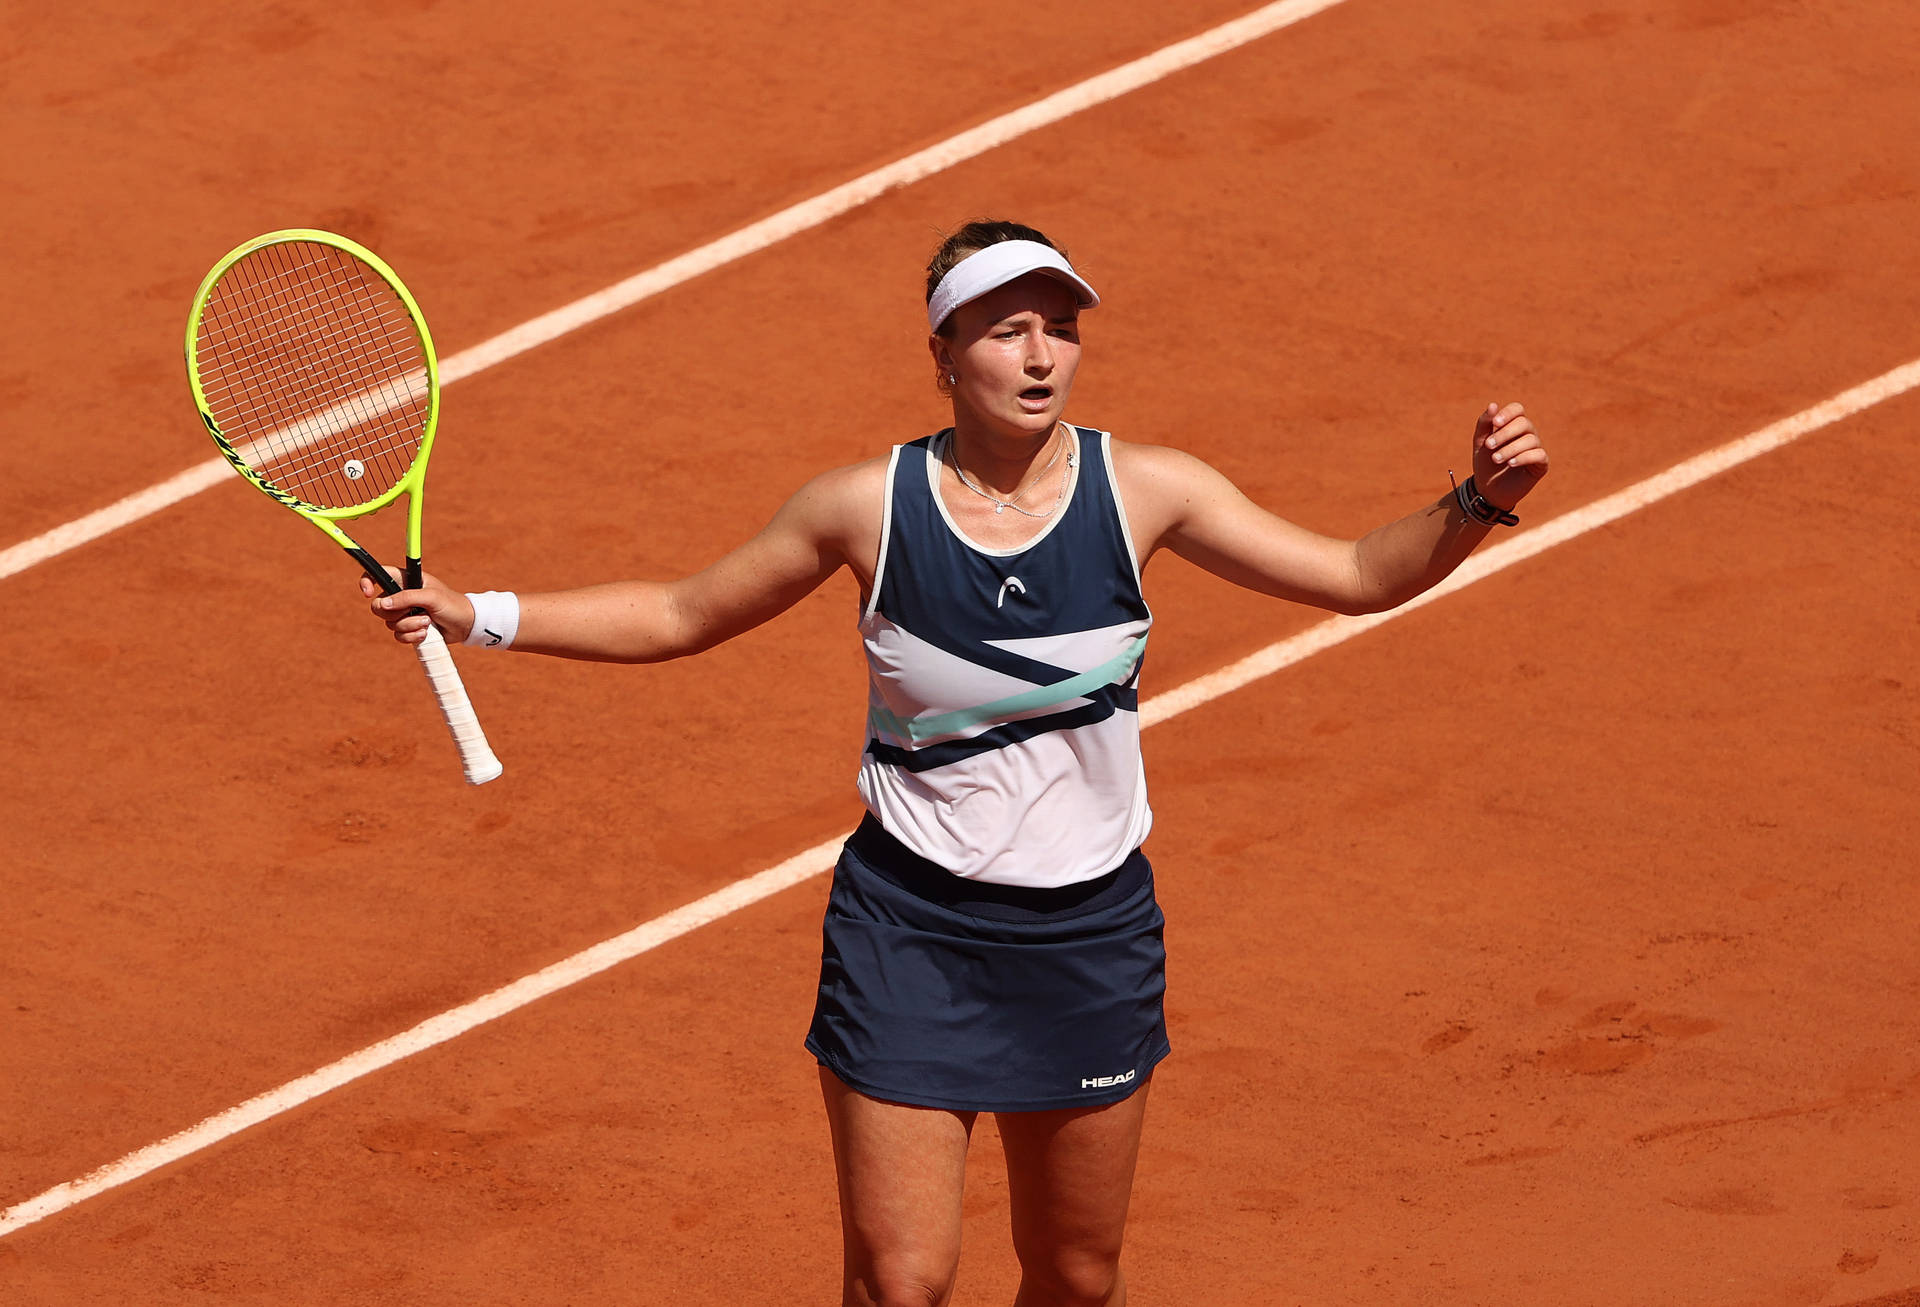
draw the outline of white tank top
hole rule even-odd
[[[963,877],[1001,884],[1054,887],[1093,879],[1113,869],[1146,838],[1152,821],[1139,745],[1138,681],[1152,616],[1141,594],[1138,566],[1113,473],[1108,434],[1074,427],[1078,449],[1069,498],[1033,540],[1013,550],[990,550],[969,540],[952,521],[938,492],[945,431],[892,450],[879,564],[860,627],[869,667],[868,739],[857,784],[869,810],[905,847]]]

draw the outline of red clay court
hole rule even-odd
[[[447,386],[426,522],[427,566],[463,586],[528,589],[690,570],[753,530],[808,475],[943,425],[925,360],[918,271],[942,231],[972,216],[1015,216],[1058,237],[1100,289],[1072,419],[1197,452],[1278,513],[1350,535],[1438,496],[1488,398],[1526,402],[1555,467],[1502,545],[1561,527],[1553,547],[1173,715],[1147,709],[1175,1053],[1156,1076],[1126,1260],[1137,1304],[1913,1307],[1920,1302],[1920,442],[1919,8],[1892,0],[1346,0],[881,193]],[[687,663],[629,669],[460,654],[506,777],[469,790],[413,662],[365,613],[338,551],[232,477],[75,545],[68,525],[208,461],[179,360],[183,319],[205,268],[250,234],[310,224],[369,244],[408,279],[446,358],[903,159],[1250,13],[1253,0],[699,6],[343,4],[30,7],[0,37],[0,106],[9,163],[1,678],[0,1303],[828,1303],[839,1278],[832,1163],[805,1031],[827,879],[820,874],[138,1176],[112,1169],[140,1150],[847,832],[864,699],[852,582],[840,578],[771,626]],[[1322,616],[1231,589],[1166,555],[1146,575],[1158,622],[1142,692],[1149,702],[1316,626]],[[1005,1303],[1016,1279],[997,1144],[984,1120],[972,1161],[959,1304]],[[1769,427],[1782,444],[1619,516],[1591,505]],[[101,1193],[26,1209],[104,1167]],[[393,553],[397,520],[361,537]]]

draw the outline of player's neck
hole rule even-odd
[[[1057,462],[1070,437],[1062,421],[1039,433],[999,431],[980,423],[967,421],[957,412],[949,456],[978,486],[1005,498],[1030,487],[1043,468]]]

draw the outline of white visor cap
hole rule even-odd
[[[1090,308],[1100,304],[1100,297],[1086,281],[1079,276],[1059,251],[1038,241],[1012,240],[993,244],[957,263],[940,282],[928,303],[929,330],[937,331],[955,309],[1032,272],[1045,273],[1074,290],[1080,308]]]

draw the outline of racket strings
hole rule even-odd
[[[391,292],[369,290],[357,264],[327,247],[313,247],[335,257],[297,271],[322,272],[326,279],[308,278],[303,285],[291,281],[283,265],[269,279],[236,283],[249,315],[241,320],[251,332],[253,372],[238,374],[254,383],[248,396],[256,420],[279,417],[293,430],[283,433],[273,424],[264,443],[269,456],[284,456],[308,447],[314,435],[376,421],[411,396],[411,387],[396,388],[380,379],[413,371],[423,372],[409,322]],[[385,321],[367,319],[366,308],[380,309],[382,299],[391,299],[394,312]],[[394,434],[390,428],[369,433],[373,443]],[[323,396],[335,401],[322,408],[316,402]],[[396,331],[403,352],[395,351]]]
[[[225,272],[203,311],[195,348],[201,383],[215,422],[236,453],[262,479],[312,505],[335,508],[365,503],[389,491],[412,467],[429,417],[431,394],[424,352],[408,308],[387,282],[347,252],[314,242],[283,242],[253,251]]]
[[[236,284],[255,328],[253,335],[255,366],[248,391],[228,393],[249,403],[248,426],[267,430],[251,440],[254,466],[287,489],[316,502],[354,503],[378,495],[398,479],[410,464],[418,431],[406,410],[425,383],[405,311],[381,282],[380,298],[391,299],[400,322],[369,320],[365,310],[381,305],[355,263],[342,253],[307,266],[291,266],[281,250],[272,277]],[[418,374],[418,385],[405,384],[408,371]],[[396,324],[402,348],[393,347]]]
[[[341,310],[345,301],[323,298],[349,290],[337,280],[302,288],[283,285],[252,288],[270,293],[245,296],[251,325],[277,321],[279,329],[255,330],[216,344],[251,346],[254,370],[237,373],[246,380],[220,388],[227,403],[223,427],[237,439],[249,437],[244,455],[257,472],[301,498],[332,507],[376,497],[404,474],[416,449],[419,417],[406,411],[425,391],[424,370],[412,358],[396,354],[385,334]],[[342,350],[369,352],[365,365],[341,366]]]

